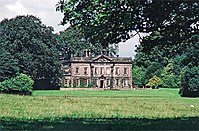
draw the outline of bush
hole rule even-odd
[[[179,80],[177,75],[169,74],[171,75],[169,75],[162,77],[162,83],[163,81],[162,85],[163,87],[170,88],[179,88],[179,84],[178,86]]]
[[[150,80],[149,78],[148,84],[147,82],[146,86],[149,86],[153,88],[154,87],[159,88],[157,87],[161,85],[161,83],[162,83],[160,78],[156,76],[153,76]]]
[[[183,96],[191,96],[196,97],[194,96],[199,96],[199,66],[195,66],[193,67],[188,67],[185,72],[183,76],[182,77],[181,83],[182,85],[181,84],[180,95]]]
[[[32,93],[32,92],[34,81],[29,77],[25,74],[18,74],[16,77],[6,80],[2,82],[0,82],[0,92],[3,93],[15,94],[24,95],[31,95]]]
[[[167,65],[167,66],[163,68],[161,75],[162,82],[162,86],[168,88],[179,88],[180,86],[180,79],[178,75],[177,75],[175,70],[177,70],[173,67],[175,66],[172,61],[170,61]]]

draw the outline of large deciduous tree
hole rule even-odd
[[[2,48],[0,52],[0,82],[15,76],[15,74],[19,71],[18,64],[18,60],[13,57],[15,56],[13,56],[7,51]]]
[[[63,12],[64,16],[62,24],[66,24],[68,22],[73,26],[78,27],[82,29],[86,37],[93,43],[100,43],[105,46],[109,46],[107,44],[118,43],[121,41],[125,41],[131,37],[131,31],[144,32],[151,32],[160,29],[170,29],[177,33],[184,32],[188,32],[192,24],[196,23],[199,19],[199,2],[196,0],[141,0],[59,0],[59,2],[57,5],[57,10]],[[181,41],[182,39],[176,38],[177,41]],[[178,37],[178,34],[175,36]]]
[[[57,48],[56,49],[57,43],[57,42],[52,31],[53,31],[52,27],[48,27],[41,23],[40,19],[30,15],[27,16],[18,16],[14,18],[10,19],[4,19],[4,20],[0,22],[0,45],[2,49],[6,50],[9,54],[13,56],[13,59],[17,59],[18,63],[17,67],[19,68],[19,72],[24,73],[29,75],[35,80],[37,80],[46,79],[50,81],[50,83],[55,85],[58,81],[59,72],[60,68],[59,62],[59,52]]]
[[[71,55],[76,56],[83,56],[84,54],[84,50],[86,49],[90,49],[92,53],[93,56],[99,55],[104,50],[101,44],[99,43],[90,43],[85,37],[83,33],[80,29],[76,29],[72,27],[70,27],[65,30],[65,31],[60,32],[57,36],[58,36],[59,44],[60,42],[59,48],[62,53],[62,55],[66,58],[70,58]],[[114,44],[112,45],[108,45],[110,46],[106,47],[106,50],[109,50],[110,55],[115,55],[118,51],[118,45]]]

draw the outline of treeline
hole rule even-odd
[[[62,75],[60,58],[70,59],[71,56],[80,56],[83,54],[83,50],[87,48],[100,52],[103,49],[101,45],[97,43],[94,45],[88,42],[84,37],[80,30],[73,28],[69,28],[64,31],[60,32],[56,34],[53,33],[53,28],[47,26],[42,23],[40,19],[36,17],[31,15],[26,16],[18,16],[14,18],[10,19],[5,19],[0,22],[0,45],[1,49],[0,54],[0,92],[11,93],[11,92],[16,93],[15,89],[16,90],[22,88],[22,85],[26,83],[26,79],[23,79],[24,75],[31,79],[30,81],[34,80],[34,89],[59,89],[60,85],[60,80]],[[110,48],[112,53],[115,54],[117,51],[117,46],[112,46],[108,48]],[[20,81],[18,85],[21,86],[15,86],[16,81]],[[17,94],[32,94],[30,93],[23,93],[21,92]],[[22,78],[19,80],[18,77],[22,75]],[[28,86],[29,89],[32,86]],[[10,83],[10,86],[7,85]],[[13,89],[10,88],[13,87]]]
[[[180,88],[179,93],[183,96],[199,96],[199,56],[198,58],[199,50],[199,37],[198,32],[192,32],[188,34],[180,32],[162,31],[156,31],[145,37],[144,37],[140,45],[138,46],[137,51],[133,64],[133,82],[138,84],[142,84],[147,86],[151,86],[156,85],[166,88]],[[175,37],[177,37],[175,33],[179,33],[179,38],[181,38],[181,41]],[[172,43],[170,46],[169,42],[177,42],[174,46]]]

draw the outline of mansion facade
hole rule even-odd
[[[102,54],[96,57],[91,57],[91,51],[87,50],[84,57],[73,57],[69,60],[63,60],[62,63],[62,68],[63,74],[62,83],[63,83],[65,87],[84,87],[103,88],[128,88],[132,86],[132,58],[130,57],[116,57],[110,56],[107,54]]]

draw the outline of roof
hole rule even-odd
[[[102,55],[100,55],[96,57],[73,57],[69,60],[63,60],[62,63],[129,63],[127,64],[132,63],[132,58],[130,57],[117,57]]]
[[[132,62],[132,58],[130,57],[115,57],[103,55],[100,55],[96,57],[72,57],[70,60],[70,62],[79,62],[83,63],[81,62],[87,62],[85,63],[90,62],[114,62],[112,63],[117,62]]]

